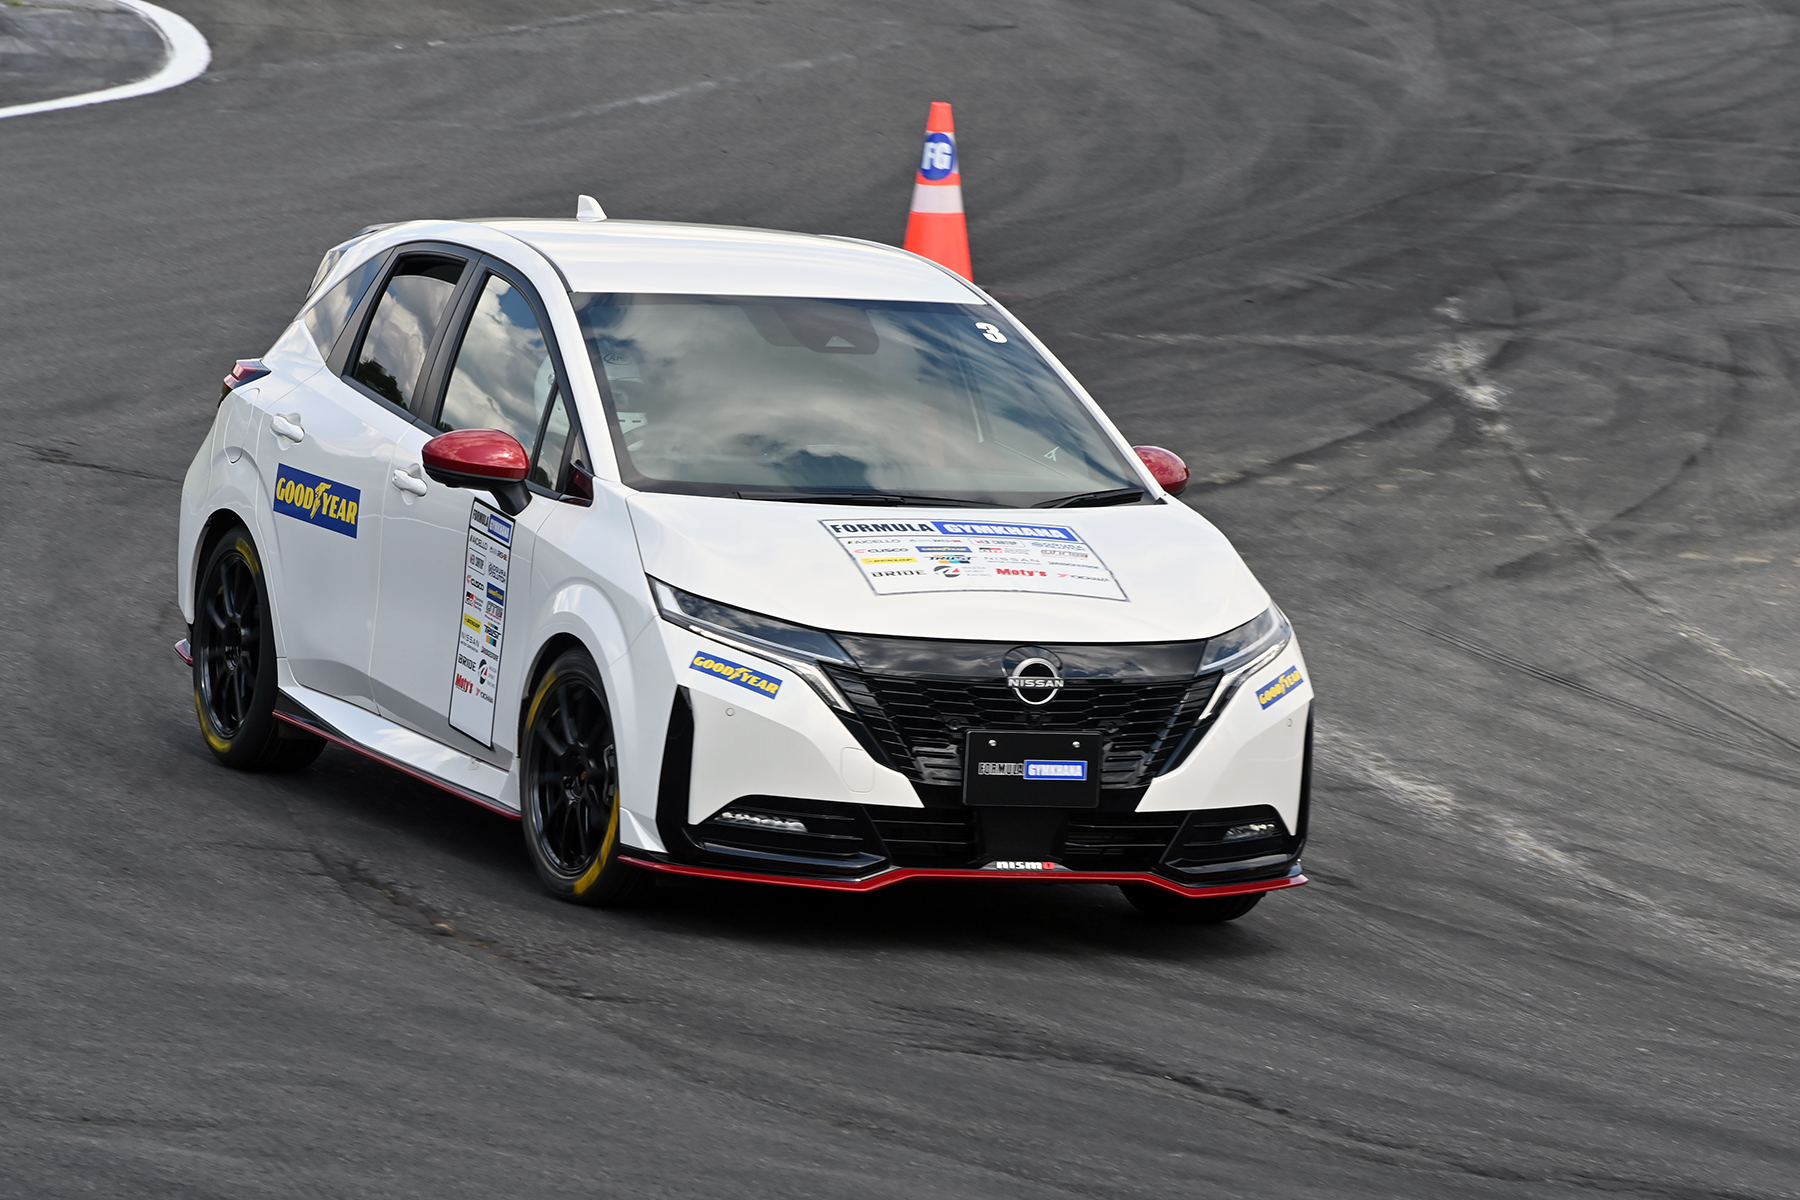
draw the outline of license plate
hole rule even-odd
[[[1099,732],[1068,732],[970,731],[967,736],[964,764],[964,802],[971,806],[1008,806],[1066,808],[1098,807],[1102,738]]]

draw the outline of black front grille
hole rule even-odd
[[[1004,683],[955,678],[871,674],[840,667],[827,668],[878,744],[888,764],[914,782],[928,786],[961,788],[964,734],[971,729],[1100,730],[1106,737],[1101,783],[1102,788],[1141,788],[1167,768],[1171,756],[1185,742],[1218,683],[1218,676],[1155,680],[1068,679],[1050,703],[1037,708],[1025,704]]]

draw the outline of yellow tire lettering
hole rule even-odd
[[[220,737],[214,732],[211,724],[207,717],[201,692],[197,687],[194,692],[196,708],[204,738],[215,752],[226,753],[231,749],[231,742]]]
[[[603,869],[611,859],[617,836],[620,820],[620,798],[615,788],[613,796],[613,809],[606,836],[594,863],[584,875],[574,885],[573,894],[577,896],[583,895],[598,879]]]

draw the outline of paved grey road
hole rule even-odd
[[[186,88],[132,101],[0,123],[0,581],[10,609],[0,667],[0,1193],[11,1196],[407,1196],[1768,1197],[1800,1195],[1796,1044],[1800,717],[1795,460],[1800,444],[1800,4],[1744,0],[1542,0],[1534,5],[1206,0],[687,3],[167,0],[214,41],[214,69]],[[514,826],[336,751],[291,779],[229,774],[202,749],[173,643],[176,482],[211,418],[220,373],[289,320],[322,249],[363,224],[421,215],[563,215],[586,190],[617,214],[898,238],[926,103],[956,103],[977,271],[1062,353],[1134,439],[1175,447],[1204,479],[1189,499],[1233,537],[1304,633],[1322,701],[1313,885],[1210,932],[1146,924],[1109,889],[911,887],[861,899],[688,885],[641,914],[583,912],[540,896]]]
[[[0,0],[0,107],[71,96],[136,81],[154,73],[165,58],[164,43],[153,27],[139,16],[106,0]]]

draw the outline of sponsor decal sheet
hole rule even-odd
[[[1097,553],[1070,527],[991,521],[879,519],[875,520],[826,520],[821,523],[851,557],[876,594],[985,591],[1018,591],[1083,596],[1125,601],[1127,597]]]
[[[514,529],[513,522],[477,500],[473,504],[466,548],[463,602],[457,636],[449,724],[485,745],[491,745],[504,629],[510,559]]]

